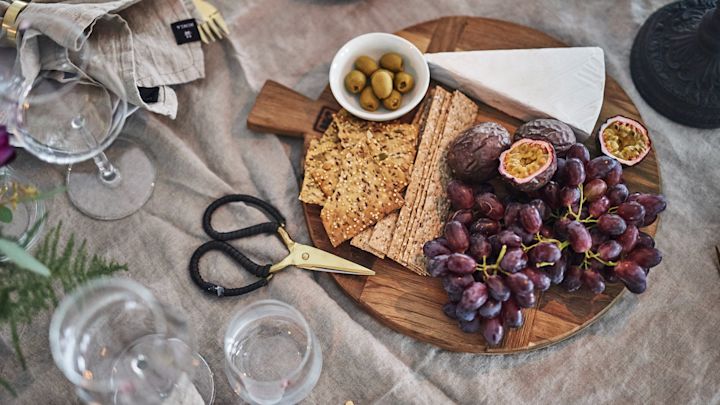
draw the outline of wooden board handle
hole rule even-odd
[[[247,119],[247,125],[249,129],[259,132],[264,132],[301,137],[312,131],[318,112],[318,102],[312,100],[277,82],[268,80],[263,86]]]

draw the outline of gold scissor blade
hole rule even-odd
[[[295,243],[291,253],[294,259],[293,264],[301,268],[314,271],[330,272],[354,275],[375,275],[374,271],[365,267],[325,251],[309,246],[298,243]]]

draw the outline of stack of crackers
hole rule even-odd
[[[353,117],[344,110],[335,115],[331,124],[321,138],[311,141],[305,160],[305,175],[299,199],[307,203],[322,205],[321,218],[331,243],[336,246],[362,232],[404,205],[402,193],[410,181],[410,175],[417,148],[418,128],[412,124],[383,124],[364,121]]]
[[[449,212],[449,203],[445,191],[447,183],[450,179],[450,172],[445,160],[446,151],[452,141],[465,129],[474,124],[479,108],[473,101],[459,91],[451,94],[438,85],[429,95],[416,117],[420,130],[420,141],[417,156],[405,197],[405,203],[399,211],[384,218],[373,228],[367,230],[355,237],[351,243],[355,246],[381,257],[388,257],[419,274],[427,275],[422,248],[424,243],[442,234],[442,228]]]

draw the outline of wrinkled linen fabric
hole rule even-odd
[[[175,118],[178,106],[178,100],[172,86],[187,83],[204,77],[204,60],[201,45],[197,42],[176,46],[173,33],[169,28],[172,23],[193,18],[195,10],[188,0],[70,0],[59,2],[55,0],[31,2],[23,11],[18,20],[34,21],[32,35],[26,35],[21,45],[23,74],[30,78],[36,77],[40,69],[67,70],[59,63],[51,64],[44,60],[39,62],[36,41],[43,41],[41,34],[49,37],[55,42],[72,51],[80,50],[85,42],[85,33],[89,36],[85,52],[98,60],[92,64],[103,68],[85,72],[91,79],[113,89],[119,86],[123,87],[130,103],[156,113]],[[158,88],[157,102],[146,103],[141,97],[138,87]]]
[[[152,199],[139,213],[118,222],[98,222],[82,216],[62,195],[50,203],[50,224],[63,220],[66,230],[88,239],[91,249],[128,262],[131,270],[121,275],[145,284],[164,301],[188,314],[204,355],[215,373],[216,403],[227,404],[236,401],[223,373],[222,335],[232,313],[258,299],[273,298],[290,303],[303,313],[320,341],[325,360],[318,386],[303,403],[340,404],[352,399],[357,404],[532,403],[595,404],[599,403],[702,404],[720,403],[720,310],[720,276],[713,246],[720,243],[720,167],[719,163],[720,130],[696,130],[673,123],[653,111],[639,96],[628,73],[631,41],[645,19],[665,2],[648,0],[588,1],[545,0],[533,1],[499,0],[452,1],[211,0],[222,11],[232,31],[231,40],[204,46],[207,79],[177,87],[179,108],[177,120],[141,112],[129,120],[124,133],[144,144],[157,160],[158,182]],[[576,46],[600,45],[605,51],[608,73],[618,80],[639,109],[652,135],[659,159],[663,190],[670,202],[659,227],[657,243],[664,253],[664,262],[650,273],[648,290],[642,295],[625,294],[601,319],[572,338],[551,347],[523,354],[494,356],[452,353],[407,337],[380,324],[344,295],[327,275],[289,269],[278,275],[267,287],[246,297],[219,299],[202,294],[190,281],[186,269],[191,252],[206,239],[201,227],[202,210],[215,198],[232,191],[253,194],[274,203],[287,216],[290,234],[301,242],[309,242],[298,196],[300,142],[247,130],[245,119],[264,80],[273,79],[315,98],[326,84],[330,58],[344,42],[363,32],[392,31],[445,15],[473,15],[502,19],[534,27]],[[10,381],[20,394],[16,400],[0,389],[0,403],[77,403],[72,388],[52,362],[47,340],[48,314],[21,330],[21,342],[29,363],[24,372],[11,354],[9,332],[2,330],[0,376]],[[47,188],[63,183],[63,168],[44,164],[22,154],[14,166]],[[231,286],[247,281],[230,261],[219,255],[209,255],[202,264],[206,277]],[[261,261],[279,260],[286,250],[270,237],[236,243]],[[226,231],[239,226],[240,207],[219,212],[215,223]]]

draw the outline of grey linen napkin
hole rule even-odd
[[[204,63],[202,50],[199,42],[177,45],[171,27],[172,23],[192,18],[194,10],[189,10],[190,4],[182,0],[70,0],[62,2],[51,2],[47,1],[33,1],[22,13],[19,20],[32,19],[34,29],[40,32],[26,38],[21,45],[22,67],[26,77],[35,77],[31,74],[48,67],[48,61],[40,59],[33,38],[42,33],[58,44],[72,51],[81,49],[84,31],[89,34],[87,46],[93,54],[102,58],[101,66],[111,69],[118,75],[127,94],[127,102],[174,119],[177,113],[178,103],[175,92],[170,86],[186,83],[204,77]],[[139,88],[158,88],[157,102],[145,102],[141,96]],[[92,72],[86,72],[89,77],[101,83],[105,82],[102,68]],[[72,23],[70,27],[59,22],[58,16]],[[7,5],[7,1],[0,1],[0,9]]]

